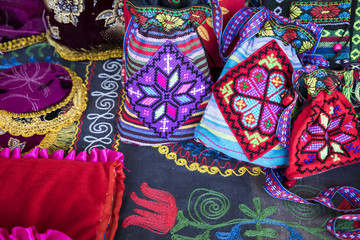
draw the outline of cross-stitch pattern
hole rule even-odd
[[[227,123],[244,151],[250,160],[254,160],[269,151],[279,142],[275,135],[277,122],[284,106],[281,102],[281,98],[286,92],[290,85],[291,74],[293,70],[291,63],[276,41],[271,41],[265,45],[245,60],[226,73],[214,86],[213,90],[216,101]]]
[[[199,71],[195,65],[191,63],[171,41],[167,41],[164,45],[143,68],[131,77],[126,83],[127,95],[134,111],[136,112],[138,117],[142,120],[143,124],[152,130],[161,137],[167,138],[191,116],[208,93],[210,89],[211,79],[206,77]]]
[[[360,160],[360,146],[359,133],[357,127],[357,121],[354,109],[348,100],[339,91],[335,90],[331,95],[322,90],[312,101],[309,105],[304,108],[295,121],[290,144],[291,144],[289,156],[289,167],[285,173],[289,179],[304,177],[318,173],[337,167],[357,162]]]

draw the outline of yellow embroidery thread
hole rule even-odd
[[[93,61],[106,60],[110,58],[122,58],[123,54],[123,49],[119,48],[110,49],[106,50],[95,50],[91,51],[87,50],[79,51],[73,50],[65,46],[58,43],[52,39],[49,32],[46,33],[46,34],[48,42],[55,48],[62,58],[63,58],[70,61],[82,61],[89,60]]]
[[[178,158],[177,154],[173,152],[170,152],[169,147],[164,145],[158,147],[158,152],[164,155],[165,155],[167,159],[172,160],[179,166],[184,166],[190,171],[198,171],[201,173],[207,173],[212,175],[216,174],[220,174],[224,177],[232,176],[230,175],[240,176],[244,175],[246,172],[253,176],[257,176],[264,173],[260,167],[253,167],[250,171],[249,169],[245,167],[241,167],[237,170],[230,169],[222,170],[217,167],[211,166],[213,167],[210,167],[196,163],[191,163],[189,166],[187,160],[183,158]]]
[[[45,33],[43,33],[39,35],[34,35],[27,37],[16,39],[2,43],[0,43],[0,52],[8,52],[20,49],[37,43],[44,42],[46,41],[46,38]]]

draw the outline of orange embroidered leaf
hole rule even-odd
[[[197,28],[198,33],[202,39],[206,40],[204,41],[208,41],[210,40],[208,32],[205,28],[206,27],[200,26]]]
[[[208,17],[207,19],[206,17],[206,22],[212,29],[213,27],[212,17]]]
[[[222,11],[222,14],[225,15],[229,13],[229,10],[227,8],[223,7],[221,7]]]

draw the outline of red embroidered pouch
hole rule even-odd
[[[355,111],[352,105],[349,101],[336,87],[339,82],[337,76],[332,72],[319,69],[306,76],[305,84],[308,88],[309,97],[309,101],[299,114],[294,122],[291,133],[289,155],[289,166],[285,172],[285,176],[289,179],[296,179],[316,174],[338,167],[360,162],[360,149],[359,128]]]

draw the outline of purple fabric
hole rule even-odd
[[[42,19],[42,15],[45,8],[42,0],[0,0],[0,42],[4,42],[21,37],[25,37],[33,35],[37,35],[45,31],[44,25]]]
[[[13,67],[0,73],[0,110],[3,110],[14,113],[25,113],[39,111],[47,108],[62,101],[70,93],[72,86],[72,80],[68,72],[61,66],[55,64],[42,62],[40,63],[30,63]]]
[[[196,110],[203,99],[209,92],[211,80],[206,78],[189,59],[188,60],[179,49],[168,40],[155,54],[145,66],[144,66],[126,82],[126,88],[127,94],[133,109],[137,114],[138,118],[142,120],[143,124],[152,130],[161,137],[166,138],[170,137],[174,131],[180,127]]]
[[[27,152],[29,151],[36,146],[38,146],[41,142],[44,139],[45,135],[34,135],[30,137],[17,136],[13,136],[8,133],[3,133],[5,134],[0,134],[0,148],[8,147],[13,148],[19,148],[23,149],[23,152]]]
[[[38,233],[35,227],[30,227],[26,228],[20,227],[14,227],[10,235],[7,230],[3,228],[0,228],[0,240],[70,240],[72,239],[63,233],[55,230],[48,230],[44,233]]]

